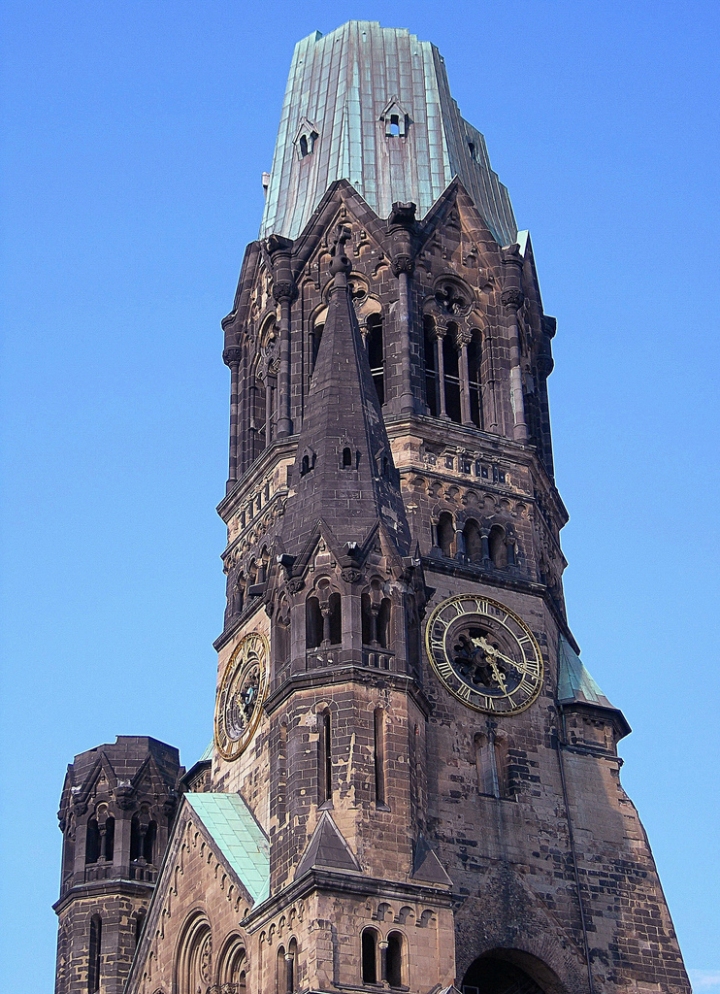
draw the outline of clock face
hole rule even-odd
[[[496,601],[476,595],[463,594],[449,598],[437,606],[430,617],[426,630],[426,648],[433,668],[447,689],[469,707],[479,711],[500,715],[519,712],[531,705],[540,692],[543,676],[543,665],[540,649],[531,631],[518,616]]]
[[[215,740],[219,753],[227,760],[234,760],[242,754],[255,732],[260,720],[268,684],[268,643],[264,636],[257,633],[252,633],[244,637],[233,653],[226,667],[217,695],[215,719]]]

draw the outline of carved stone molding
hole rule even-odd
[[[225,349],[222,354],[223,362],[228,366],[232,366],[233,364],[240,363],[242,359],[242,348],[237,346],[233,346]]]

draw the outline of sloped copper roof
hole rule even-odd
[[[234,793],[207,793],[186,793],[185,798],[212,838],[256,904],[266,899],[269,894],[269,843],[241,796]]]
[[[498,241],[503,245],[515,242],[517,230],[508,192],[491,168],[483,135],[463,119],[450,93],[444,61],[437,48],[402,29],[383,28],[375,21],[350,21],[327,35],[315,32],[296,44],[285,93],[260,235],[278,234],[294,239],[301,233],[326,190],[335,180],[347,179],[379,217],[387,218],[394,202],[415,202],[421,219],[457,175]],[[389,114],[399,114],[401,135],[388,135]],[[309,142],[310,151],[302,157],[299,141],[304,133],[318,136]]]

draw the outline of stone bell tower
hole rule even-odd
[[[220,513],[227,526],[227,603],[218,649],[218,682],[209,790],[184,794],[126,988],[132,994],[276,994],[392,990],[431,994],[456,987],[466,994],[688,993],[689,984],[647,839],[621,781],[617,742],[631,730],[585,669],[565,613],[559,534],[568,517],[554,482],[547,386],[556,321],[544,313],[530,237],[516,225],[507,191],[491,169],[483,136],[459,115],[438,50],[407,32],[352,21],[323,38],[318,32],[298,43],[291,67],[259,238],[247,248],[232,312],[224,321],[224,359],[231,373],[230,471]]]
[[[59,919],[56,994],[121,994],[137,946],[177,805],[180,768],[178,750],[148,737],[118,736],[115,743],[102,745],[78,755],[68,767],[58,815],[63,836],[63,848],[60,898],[54,907]]]

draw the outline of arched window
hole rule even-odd
[[[407,598],[405,606],[405,617],[407,658],[410,670],[418,679],[420,675],[420,622],[417,607],[412,598]]]
[[[245,973],[246,951],[245,946],[240,936],[234,935],[227,940],[219,958],[218,975],[219,982],[221,986],[233,984],[237,986],[238,994],[245,989]]]
[[[480,528],[475,520],[471,519],[466,522],[463,531],[466,558],[472,563],[480,563],[482,560],[482,542]]]
[[[490,557],[496,568],[505,568],[507,565],[507,552],[504,529],[500,525],[495,525],[490,529],[489,540],[489,545]]]
[[[93,915],[90,924],[90,928],[88,962],[88,994],[95,994],[100,990],[101,972],[102,921],[99,915]]]
[[[372,377],[380,404],[384,403],[385,396],[384,389],[384,350],[382,314],[373,314],[368,317],[366,324],[367,330],[367,348]]]
[[[157,825],[155,821],[151,821],[148,826],[144,839],[143,850],[143,855],[147,863],[152,864],[154,855],[155,844],[157,832]]]
[[[106,862],[112,862],[114,857],[115,818],[111,816],[106,819],[104,830],[104,858]],[[101,839],[101,854],[103,848]]]
[[[285,953],[285,949],[282,945],[278,947],[276,957],[276,990],[277,994],[287,994],[288,989],[287,980],[287,969]]]
[[[388,943],[386,955],[386,977],[388,984],[392,987],[402,987],[403,979],[403,937],[401,933],[397,932],[391,932],[388,936]]]
[[[287,990],[288,994],[293,994],[297,987],[297,941],[293,936],[288,945],[288,951],[286,955],[287,977]]]
[[[471,419],[474,425],[479,428],[483,427],[482,397],[481,388],[481,333],[477,329],[473,331],[471,340],[468,346],[468,356],[469,398]]]
[[[284,597],[281,597],[275,617],[274,638],[276,653],[278,677],[282,678],[286,665],[290,662],[291,644],[291,614],[289,605]]]
[[[155,821],[149,821],[149,813],[146,806],[141,814],[134,814],[131,823],[130,848],[130,861],[138,861],[143,860],[147,863],[153,864],[155,844],[157,833],[157,825]]]
[[[329,710],[325,710],[320,717],[320,723],[318,743],[319,760],[318,764],[319,782],[319,803],[322,804],[332,800],[332,739],[331,716]]]
[[[75,868],[76,836],[76,832],[73,814],[71,812],[68,817],[64,833],[63,844],[63,882],[74,873]]]
[[[348,469],[352,468],[352,452],[350,447],[344,447],[342,455],[342,469]]]
[[[388,648],[389,642],[391,611],[391,602],[389,598],[383,598],[378,615],[377,630],[378,642],[382,648]]]
[[[369,645],[373,644],[373,629],[374,621],[370,596],[367,592],[363,592],[361,599],[362,640],[363,645]]]
[[[331,645],[339,645],[342,641],[341,597],[339,593],[334,592],[329,596],[329,641]]]
[[[314,131],[307,131],[302,133],[297,140],[297,146],[300,159],[303,159],[312,154],[314,150],[315,143],[318,137],[318,132]]]
[[[442,340],[444,367],[446,413],[451,420],[457,423],[462,423],[460,392],[459,354],[456,345],[457,326],[453,323],[448,324],[447,333]]]
[[[543,990],[560,989],[561,985],[547,965],[524,953],[522,960],[524,970],[505,959],[497,960],[488,955],[477,959],[470,965],[462,981],[461,990],[466,991],[476,990],[486,992],[513,991],[521,991],[525,994],[542,994]],[[526,970],[535,968],[548,986],[540,987]]]
[[[321,645],[323,638],[323,619],[318,598],[316,597],[308,597],[306,604],[306,644],[308,649],[316,648]]]
[[[313,326],[312,337],[312,354],[311,358],[312,362],[312,368],[314,369],[324,328],[324,320]]]
[[[97,819],[92,818],[87,822],[86,833],[86,839],[85,860],[86,864],[96,864],[100,856],[100,834]]]
[[[198,990],[205,991],[212,981],[209,968],[210,963],[211,935],[210,925],[202,915],[196,914],[185,927],[178,948],[178,959],[176,971],[177,981],[177,994],[197,994]]]
[[[362,931],[361,944],[362,978],[363,983],[377,983],[378,974],[377,965],[378,933],[374,928],[367,928]]]
[[[430,416],[438,416],[440,412],[440,404],[435,335],[435,323],[432,315],[425,315],[423,322],[426,401]]]
[[[442,512],[439,518],[437,526],[437,543],[443,555],[447,557],[452,557],[452,548],[455,536],[455,532],[452,515],[448,512]]]

